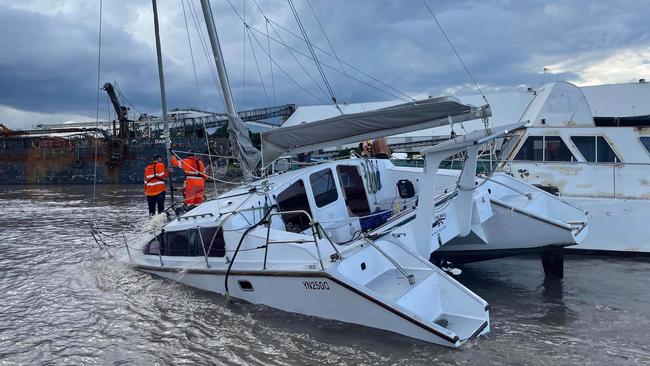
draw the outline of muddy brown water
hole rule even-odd
[[[98,249],[88,231],[92,219],[117,228],[129,228],[146,217],[146,203],[139,186],[98,186],[95,205],[91,186],[0,186],[0,365],[73,364],[147,364],[362,365],[473,365],[477,364],[516,365],[600,364],[605,365],[627,365],[650,364],[650,261],[615,258],[568,256],[565,265],[565,280],[545,280],[539,261],[534,257],[502,259],[466,266],[459,280],[491,304],[492,333],[453,350],[420,342],[390,333],[338,322],[297,315],[245,303],[226,303],[224,297],[144,274],[116,262]]]

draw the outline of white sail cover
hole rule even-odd
[[[313,122],[275,129],[261,134],[262,148],[262,158],[265,165],[286,154],[296,154],[344,144],[359,142],[363,140],[372,139],[454,123],[491,116],[489,105],[477,107],[460,103],[455,97],[437,97],[398,105],[373,111],[343,115]]]

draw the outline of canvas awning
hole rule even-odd
[[[359,142],[366,140],[435,127],[451,123],[455,123],[491,116],[490,105],[479,107],[463,104],[453,97],[437,97],[366,112],[342,115],[318,121],[280,128],[261,133],[262,149],[262,159],[264,164],[269,164],[281,156],[288,154],[292,155],[339,145]]]

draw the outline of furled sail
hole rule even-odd
[[[260,152],[252,143],[249,136],[249,131],[247,127],[240,117],[229,115],[229,120],[228,129],[231,148],[236,156],[238,156],[240,164],[243,164],[242,168],[249,173],[256,169],[260,161]]]
[[[440,126],[450,123],[454,123],[481,118],[489,117],[491,113],[489,105],[477,107],[460,103],[455,97],[437,97],[398,105],[373,111],[343,115],[309,123],[275,129],[261,134],[263,160],[264,164],[268,164],[285,154],[296,154],[344,144],[359,142],[363,140],[383,137]]]

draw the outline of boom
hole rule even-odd
[[[128,114],[129,108],[125,107],[121,105],[117,96],[114,88],[111,83],[108,82],[104,84],[102,89],[106,91],[112,103],[116,113],[119,124],[119,128],[118,137],[123,138],[128,138],[129,133],[128,120]]]

